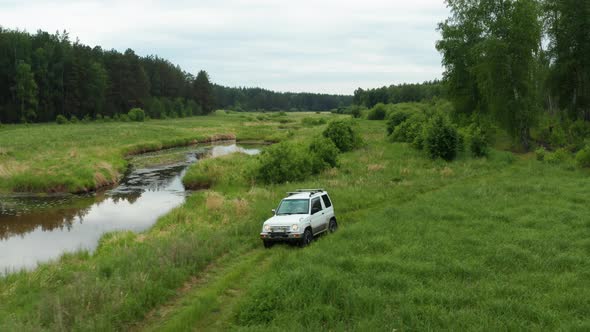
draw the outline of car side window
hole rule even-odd
[[[311,208],[311,214],[314,214],[322,210],[321,202],[320,201],[319,197],[312,199]]]
[[[328,196],[327,195],[323,195],[321,196],[323,201],[326,208],[328,208],[333,205],[332,204]]]

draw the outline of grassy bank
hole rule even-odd
[[[185,204],[161,219],[153,229],[141,234],[117,233],[104,237],[95,255],[71,254],[58,263],[45,265],[35,272],[16,274],[0,280],[0,330],[92,330],[135,329],[205,330],[209,329],[268,330],[404,330],[427,329],[476,330],[487,329],[532,330],[547,329],[582,330],[590,328],[590,291],[586,285],[590,275],[590,230],[588,201],[590,182],[587,172],[537,161],[531,156],[492,151],[489,158],[475,159],[463,155],[451,163],[429,160],[424,154],[404,144],[387,142],[384,121],[360,121],[359,128],[366,143],[362,149],[341,155],[339,168],[328,170],[301,183],[262,186],[244,181],[239,170],[232,181],[223,177],[209,184],[210,190],[194,193]],[[262,222],[285,192],[298,187],[324,187],[329,190],[339,218],[339,232],[322,238],[305,250],[281,245],[265,251],[257,237]],[[222,174],[251,163],[254,157],[238,156],[212,161],[205,174]],[[321,126],[293,130],[292,140],[301,140],[321,131]]]
[[[291,113],[282,116],[251,113],[232,113],[218,112],[214,115],[170,120],[153,120],[143,123],[97,123],[64,125],[50,124],[28,125],[4,125],[0,127],[0,192],[18,191],[23,192],[73,192],[86,191],[116,182],[124,172],[127,166],[126,155],[207,141],[213,139],[222,139],[235,136],[238,140],[258,140],[279,141],[285,139],[301,128],[301,118],[320,117],[316,114],[302,113]]]

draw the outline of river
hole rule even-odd
[[[0,275],[23,269],[32,270],[40,263],[55,260],[65,253],[81,250],[93,251],[97,247],[100,237],[106,233],[116,231],[128,231],[140,232],[152,227],[158,218],[184,202],[187,192],[182,184],[181,180],[189,165],[203,158],[212,158],[236,152],[240,152],[252,155],[259,153],[260,149],[254,146],[239,146],[234,143],[225,143],[206,146],[196,146],[171,149],[135,156],[130,159],[130,168],[128,172],[117,186],[91,194],[79,195],[22,195],[0,196]]]

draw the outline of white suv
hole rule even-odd
[[[289,192],[287,197],[282,200],[277,209],[272,209],[273,217],[264,222],[262,231],[260,235],[265,247],[270,247],[276,242],[294,242],[306,247],[313,240],[314,236],[327,231],[334,232],[338,227],[332,203],[326,191],[322,189],[300,189],[293,192]]]

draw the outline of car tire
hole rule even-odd
[[[300,247],[305,247],[310,244],[313,240],[313,235],[310,229],[306,229],[300,242]]]
[[[336,220],[335,219],[331,219],[329,223],[329,224],[328,228],[330,233],[334,233],[338,228],[338,225]]]
[[[274,244],[273,242],[269,241],[263,241],[263,244],[265,248],[271,248]]]

